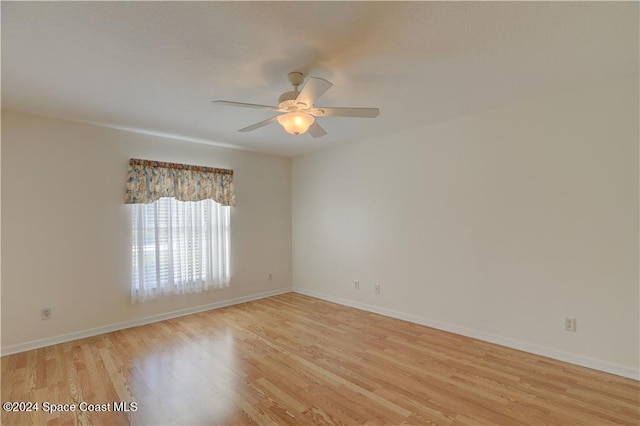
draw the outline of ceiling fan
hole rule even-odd
[[[239,130],[241,132],[249,132],[274,122],[278,121],[288,133],[296,135],[302,134],[308,131],[311,136],[315,138],[328,134],[317,122],[316,117],[341,117],[374,118],[379,115],[379,108],[338,107],[318,107],[314,106],[315,101],[326,92],[333,85],[329,81],[316,77],[309,77],[301,90],[297,90],[304,80],[304,75],[299,72],[292,72],[287,75],[289,80],[295,89],[284,93],[279,97],[278,106],[273,106],[218,100],[213,101],[214,104],[272,110],[283,113]]]

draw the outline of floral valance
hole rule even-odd
[[[143,203],[141,204],[151,203],[162,197],[172,197],[181,201],[198,201],[206,199],[211,199],[225,206],[235,206],[235,200],[233,178],[233,170],[188,165],[137,159],[130,159],[129,163],[125,203],[130,204]]]

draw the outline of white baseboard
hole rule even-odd
[[[140,318],[134,320],[116,323],[62,335],[40,339],[18,344],[2,347],[0,351],[1,356],[9,355],[35,349],[85,338],[120,330],[143,325],[201,312],[225,307],[291,292],[292,288],[286,288],[227,300],[194,307]]]
[[[473,329],[458,326],[379,307],[351,300],[340,298],[310,290],[294,287],[293,292],[335,303],[386,316],[473,338],[511,348],[573,364],[616,375],[640,381],[640,370],[630,367],[562,351],[512,339]]]

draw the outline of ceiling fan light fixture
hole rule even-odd
[[[313,123],[314,123],[315,119],[312,115],[300,112],[291,112],[293,113],[288,113],[277,116],[277,120],[288,133],[296,135],[302,134],[306,132]]]

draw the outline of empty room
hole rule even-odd
[[[640,4],[636,2],[338,2],[323,1],[259,2],[37,2],[1,1],[1,10],[1,392],[3,425],[365,425],[469,424],[640,425],[640,164],[639,51]]]

